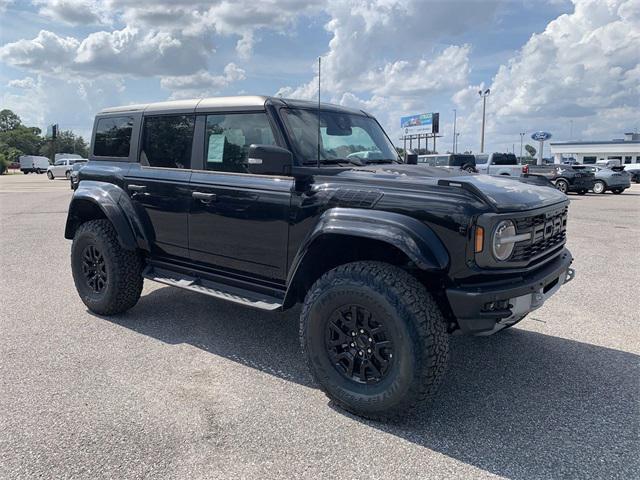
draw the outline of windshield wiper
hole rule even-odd
[[[323,165],[335,165],[348,163],[354,165],[361,166],[365,165],[362,159],[356,158],[345,158],[343,159],[322,159],[318,162]],[[318,163],[314,161],[315,162],[306,162],[305,165],[312,165]]]

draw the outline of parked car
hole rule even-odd
[[[431,154],[427,155],[418,155],[417,160],[417,164],[425,164],[427,165],[455,170],[463,170],[469,172],[477,172],[476,167],[475,159],[474,155],[468,154]]]
[[[552,164],[550,165],[528,165],[523,168],[523,173],[542,176],[548,179],[556,188],[564,193],[575,192],[581,195],[585,194],[593,187],[595,180],[593,172],[588,171],[586,166],[576,165]]]
[[[41,174],[47,171],[48,167],[50,166],[49,159],[46,157],[40,156],[24,155],[19,157],[20,169],[24,174],[35,173]]]
[[[590,190],[594,188],[595,180],[593,172],[587,170],[588,167],[576,165],[554,165],[555,171],[555,175],[549,180],[555,185],[557,189],[564,193],[575,192],[581,195],[585,194]]]
[[[54,165],[50,165],[47,170],[47,177],[51,180],[57,177],[64,177],[68,179],[70,178],[70,175],[73,165],[77,163],[85,163],[89,160],[81,158],[63,158],[55,161]]]
[[[635,163],[633,164],[626,164],[625,166],[625,170],[630,176],[630,181],[636,183],[640,183],[640,163]]]
[[[70,202],[64,235],[71,244],[71,270],[78,294],[89,310],[99,315],[115,315],[132,308],[140,297],[145,278],[244,306],[270,311],[288,309],[301,301],[300,340],[304,357],[317,383],[337,405],[368,418],[402,418],[419,403],[434,397],[446,369],[449,333],[487,335],[515,325],[573,278],[572,255],[565,247],[569,200],[560,191],[513,179],[401,163],[396,150],[376,119],[360,110],[299,100],[255,96],[202,99],[105,109],[95,117],[89,161],[78,173],[80,182]],[[379,153],[374,160],[348,158],[348,154],[362,150],[362,144]]]
[[[519,164],[515,155],[511,153],[493,153],[489,154],[475,154],[476,166],[477,172],[491,175],[520,176],[522,172],[522,165]]]
[[[70,186],[72,190],[76,190],[79,183],[79,177],[78,173],[80,169],[84,167],[87,163],[87,161],[76,161],[73,165],[69,174]]]
[[[598,165],[585,167],[589,171],[595,174],[595,181],[592,189],[594,193],[603,194],[607,191],[610,191],[615,194],[619,194],[630,187],[631,175],[625,171],[625,167],[613,166],[609,168]]]

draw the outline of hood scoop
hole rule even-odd
[[[369,208],[373,207],[383,196],[382,192],[375,190],[353,189],[346,189],[342,188],[337,190],[336,190],[330,199],[330,204],[333,206],[346,207]]]

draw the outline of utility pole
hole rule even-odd
[[[456,109],[453,109],[454,114],[453,131],[453,152],[455,155],[456,151],[456,126],[457,114]]]
[[[490,89],[483,90],[485,91],[479,90],[478,93],[483,100],[482,117],[481,140],[480,149],[480,153],[484,153],[484,148],[485,128],[486,98],[490,93]]]
[[[573,120],[570,120],[570,133],[569,140],[572,140],[573,138]]]
[[[521,132],[519,133],[520,137],[520,160],[522,160],[523,154],[523,139],[526,134],[525,132]]]

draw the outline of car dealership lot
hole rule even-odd
[[[372,477],[389,477],[632,478],[640,474],[639,452],[640,334],[638,313],[640,222],[640,184],[619,195],[570,195],[569,246],[575,257],[576,279],[514,329],[486,338],[452,337],[449,372],[433,406],[396,425],[364,421],[333,407],[311,381],[297,344],[297,310],[270,315],[146,281],[141,302],[126,314],[106,319],[89,313],[76,294],[69,268],[69,242],[62,237],[70,193],[68,181],[49,181],[44,175],[0,176],[0,285],[3,296],[0,305],[0,478],[63,477],[95,478]]]

